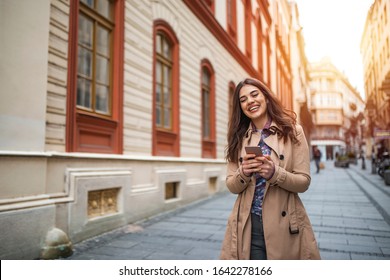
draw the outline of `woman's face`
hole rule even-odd
[[[245,85],[240,89],[239,97],[241,108],[245,115],[253,121],[257,119],[261,119],[266,117],[267,113],[266,108],[267,110],[267,103],[265,98],[262,92],[256,87],[252,85]]]

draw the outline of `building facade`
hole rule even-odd
[[[160,213],[225,190],[225,153],[227,125],[232,93],[236,84],[247,76],[258,78],[268,85],[289,109],[294,109],[293,80],[290,57],[291,7],[287,1],[250,0],[182,1],[117,0],[111,1],[75,0],[0,1],[0,21],[2,40],[0,47],[0,81],[2,85],[0,97],[0,244],[1,259],[33,259],[42,257],[42,248],[53,229],[57,229],[75,243],[119,227]]]
[[[390,151],[390,21],[390,0],[376,0],[372,5],[367,15],[364,31],[362,36],[360,48],[362,56],[366,98],[367,102],[365,113],[366,124],[367,130],[365,135],[367,144],[367,155],[371,156],[372,152],[376,156],[381,154],[385,150]]]
[[[310,101],[310,79],[308,66],[309,64],[305,52],[305,42],[302,33],[302,27],[299,21],[299,12],[298,7],[295,2],[290,2],[291,12],[291,20],[290,43],[291,52],[290,65],[293,79],[292,80],[292,88],[293,96],[292,101],[293,111],[297,113],[298,121],[303,127],[307,140],[310,145],[310,137],[313,127],[313,123],[312,116],[309,109]]]
[[[362,98],[355,88],[351,86],[348,80],[332,63],[329,58],[324,58],[320,62],[314,63],[310,63],[310,79],[311,91],[310,106],[315,127],[311,135],[311,145],[319,148],[322,154],[322,160],[335,159],[336,153],[340,155],[348,153],[352,153],[356,156],[365,148],[362,137],[361,124],[365,104]]]

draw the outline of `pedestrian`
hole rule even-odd
[[[296,114],[283,108],[281,103],[262,82],[252,78],[247,78],[239,83],[234,92],[232,109],[227,136],[228,144],[226,149],[227,169],[226,183],[229,190],[238,195],[228,220],[227,226],[220,257],[222,259],[321,259],[310,221],[298,194],[307,190],[310,184],[310,160],[308,146],[302,127],[296,123]],[[245,146],[260,146],[263,154],[254,158],[254,154],[246,154]]]
[[[314,149],[313,155],[315,162],[316,168],[316,170],[317,168],[316,173],[319,173],[320,171],[320,166],[321,156],[322,156],[321,152],[318,148],[318,147],[315,146]]]
[[[363,150],[361,150],[360,157],[362,161],[362,169],[365,170],[366,169],[365,158],[365,154]]]

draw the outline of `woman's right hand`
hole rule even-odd
[[[253,173],[261,171],[261,166],[263,163],[262,161],[258,160],[259,156],[257,159],[255,154],[245,154],[243,158],[242,165],[242,170],[245,176],[249,177],[252,176]]]

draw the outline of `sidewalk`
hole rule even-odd
[[[312,174],[312,182],[309,191],[301,195],[312,222],[319,246],[322,258],[339,260],[358,259],[390,259],[390,188],[386,186],[379,175],[371,174],[371,162],[366,162],[366,170],[362,170],[360,160],[358,165],[350,165],[348,169],[334,167],[332,161],[327,161],[324,169],[318,174]]]
[[[325,162],[325,168],[318,174],[313,173],[311,185],[308,191],[300,196],[304,203],[312,223],[317,239],[322,259],[344,260],[355,259],[385,259],[390,260],[390,187],[386,186],[379,175],[371,174],[371,164],[367,161],[367,170],[362,170],[360,165],[352,165],[347,169],[334,167],[332,161]],[[218,259],[227,221],[236,196],[226,192],[171,212],[162,214],[149,220],[130,225],[75,245],[74,255],[66,259],[92,260],[96,259],[111,260],[118,259],[151,260],[207,260]],[[313,162],[312,172],[316,169]]]

